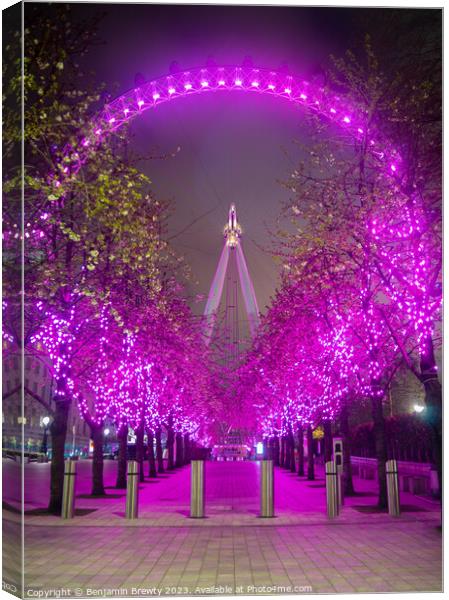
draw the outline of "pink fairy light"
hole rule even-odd
[[[169,89],[177,92],[168,91],[163,98],[152,90],[167,86],[167,76],[146,83],[135,89],[117,98],[108,104],[98,118],[108,120],[115,118],[111,123],[116,123],[120,126],[128,119],[134,118],[137,113],[132,105],[137,93],[153,98],[154,102],[150,103],[138,100],[139,113],[149,109],[156,105],[169,100],[172,96],[177,98],[187,94],[191,95],[207,88],[213,90],[218,88],[249,90],[260,87],[261,92],[275,94],[282,98],[288,98],[290,102],[304,105],[305,102],[325,118],[338,113],[349,114],[348,107],[343,106],[343,99],[327,97],[324,89],[312,85],[300,79],[289,76],[284,87],[276,85],[277,79],[285,81],[285,75],[265,69],[258,69],[242,67],[223,67],[209,66],[205,68],[192,69],[188,72],[190,81],[185,82],[186,73],[170,74],[170,80],[173,84]],[[71,164],[70,174],[75,174],[88,158],[87,150],[80,140],[78,148],[83,150],[78,157],[72,154],[73,149],[68,147],[64,150],[65,158],[70,160]],[[384,140],[378,138],[375,143],[379,147],[385,146],[385,156],[394,156],[396,170],[391,169],[387,163],[385,169],[389,177],[397,177],[401,171],[401,158],[396,154],[392,154]],[[303,92],[297,96],[293,95],[294,86],[299,86],[307,85],[307,94]],[[342,124],[358,120],[355,113],[353,118],[346,116],[342,118]],[[93,131],[98,138],[94,145],[101,143],[101,129],[97,129]],[[363,131],[359,128],[353,132],[357,135],[362,135]],[[198,81],[200,85],[195,89],[191,81]],[[330,109],[328,103],[338,101],[338,107],[334,104]],[[247,87],[243,84],[247,79],[250,83]],[[380,162],[385,159],[378,155]],[[213,81],[214,85],[209,84]]]

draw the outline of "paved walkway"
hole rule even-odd
[[[259,500],[258,463],[207,463],[206,478],[207,520],[188,520],[189,498],[189,468],[185,467],[154,482],[149,481],[140,486],[140,513],[138,521],[130,522],[124,519],[124,491],[109,489],[109,499],[87,499],[89,463],[79,464],[77,507],[94,511],[69,521],[46,515],[30,515],[26,517],[26,585],[33,590],[67,588],[72,596],[91,594],[88,590],[119,590],[108,595],[125,595],[232,593],[238,594],[267,593],[410,591],[438,591],[442,588],[440,515],[436,504],[405,494],[401,498],[407,509],[399,519],[391,519],[386,514],[366,512],[368,506],[375,506],[376,496],[373,482],[354,480],[360,495],[347,501],[340,517],[330,523],[325,517],[325,488],[322,476],[312,483],[277,468],[275,475],[276,519],[258,519]],[[26,505],[30,508],[46,504],[43,486],[47,465],[29,465],[30,482],[42,466],[34,486],[35,492],[41,489],[38,501],[28,489]],[[19,518],[10,511],[4,511],[5,552],[14,546],[12,536]],[[106,463],[106,482],[112,486],[116,464]],[[131,588],[146,590],[139,593]]]

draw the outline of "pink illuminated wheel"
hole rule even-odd
[[[142,114],[147,110],[155,108],[161,104],[193,95],[222,90],[271,95],[313,112],[345,129],[356,139],[363,139],[365,133],[363,116],[358,114],[341,99],[327,92],[323,88],[286,73],[261,68],[232,66],[215,66],[194,68],[165,76],[145,83],[138,87],[131,89],[107,104],[93,121],[88,131],[81,132],[76,146],[67,146],[64,150],[64,164],[60,164],[57,172],[51,174],[50,181],[58,188],[67,175],[76,173],[88,158],[90,152],[95,151],[108,134],[119,129],[123,124]],[[400,174],[401,157],[386,141],[379,138],[369,140],[370,153],[385,165],[386,174],[396,176]]]

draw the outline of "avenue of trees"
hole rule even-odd
[[[238,373],[237,385],[225,407],[219,405],[213,360],[202,333],[202,321],[192,314],[182,287],[189,270],[164,239],[168,205],[151,194],[150,180],[140,171],[126,125],[103,141],[101,149],[74,172],[63,151],[67,144],[74,145],[107,99],[103,89],[85,69],[87,55],[96,46],[96,21],[73,22],[69,5],[51,6],[52,16],[38,7],[26,11],[24,80],[20,71],[20,34],[8,41],[5,52],[3,218],[4,226],[3,353],[31,356],[46,363],[55,384],[52,407],[34,393],[51,417],[51,476],[50,513],[61,511],[64,455],[70,406],[76,404],[94,439],[92,495],[103,495],[103,443],[105,422],[114,421],[120,444],[117,487],[124,487],[128,430],[135,432],[137,459],[143,466],[145,435],[150,448],[148,474],[153,477],[163,470],[162,435],[166,438],[169,470],[186,462],[192,444],[208,445],[216,417],[225,412],[235,428],[262,434],[276,461],[295,470],[295,446],[300,447],[298,473],[305,473],[302,440],[306,433],[309,452],[307,476],[313,478],[313,429],[323,424],[326,460],[330,459],[333,426],[349,441],[349,418],[352,408],[365,400],[371,407],[370,447],[378,460],[379,508],[386,508],[385,461],[393,455],[383,410],[388,390],[399,369],[408,369],[424,388],[426,407],[424,417],[432,433],[431,446],[441,485],[442,397],[435,352],[440,342],[441,274],[441,77],[438,48],[422,46],[412,63],[400,54],[389,64],[376,56],[368,38],[363,56],[336,60],[325,81],[364,122],[358,139],[313,115],[309,116],[316,143],[301,150],[301,158],[286,183],[292,195],[281,215],[289,222],[277,235],[275,251],[282,264],[281,284]],[[383,151],[397,150],[402,161],[388,165],[371,148],[373,139],[380,140]],[[345,492],[352,493],[349,443],[345,443]],[[23,83],[25,98],[24,124],[19,110]],[[25,157],[23,169],[21,163],[23,125]]]
[[[276,252],[282,261],[282,283],[262,324],[261,330],[240,372],[241,401],[247,415],[254,415],[254,426],[275,449],[275,458],[294,469],[295,436],[308,429],[309,453],[312,446],[312,428],[323,423],[325,436],[325,460],[331,459],[331,422],[336,421],[341,434],[349,433],[348,416],[353,406],[363,401],[371,402],[372,438],[378,463],[379,507],[386,508],[385,461],[394,457],[388,448],[383,406],[391,382],[399,368],[407,368],[424,388],[426,409],[423,416],[433,435],[432,449],[441,484],[442,395],[435,354],[441,336],[440,311],[442,297],[441,130],[441,67],[438,50],[424,46],[416,55],[413,74],[403,66],[403,56],[384,73],[367,37],[363,58],[348,53],[345,60],[336,60],[327,80],[363,120],[363,134],[358,140],[312,117],[316,138],[315,146],[302,148],[301,160],[286,183],[291,192],[291,201],[283,208],[289,224],[278,235]],[[397,150],[403,160],[397,164],[385,165],[371,149],[371,139],[384,139],[383,151]],[[345,456],[345,492],[352,493],[348,437]],[[314,477],[311,463],[308,476]]]
[[[7,44],[5,62],[4,156],[5,162],[3,184],[4,278],[3,295],[4,353],[27,354],[46,363],[55,385],[52,407],[34,393],[51,417],[51,490],[49,510],[57,514],[61,510],[64,456],[69,408],[75,402],[90,428],[94,446],[92,494],[103,495],[103,428],[107,418],[115,422],[121,445],[117,486],[125,486],[126,441],[129,427],[137,436],[137,459],[143,462],[143,437],[156,442],[158,463],[149,464],[151,476],[163,469],[161,439],[164,431],[168,450],[168,469],[188,459],[180,454],[191,442],[205,438],[210,409],[208,398],[208,354],[200,328],[202,323],[193,316],[184,298],[182,282],[188,271],[164,239],[168,205],[152,197],[149,179],[139,171],[138,162],[129,149],[126,130],[109,138],[80,171],[72,174],[64,159],[64,148],[84,130],[105,100],[102,89],[81,66],[96,43],[96,21],[76,23],[71,17],[69,5],[51,6],[51,17],[39,7],[29,10],[25,31],[24,122],[25,161],[23,173],[20,164],[21,126],[20,104],[21,86],[20,59],[16,59],[21,40],[18,34]],[[21,244],[24,257],[24,331],[21,327]],[[22,175],[24,179],[24,237],[21,233]],[[57,188],[49,182],[60,171],[62,183]],[[178,457],[173,455],[175,438]]]

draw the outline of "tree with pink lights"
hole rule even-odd
[[[365,118],[363,140],[355,140],[335,131],[332,127],[321,129],[316,145],[293,173],[288,184],[295,197],[285,210],[296,228],[296,234],[283,237],[282,252],[289,278],[311,298],[331,298],[337,314],[352,322],[356,366],[359,370],[360,394],[371,396],[379,453],[384,454],[382,404],[386,383],[393,376],[399,356],[424,385],[429,416],[435,430],[435,453],[440,473],[441,425],[441,391],[437,376],[433,347],[438,340],[438,324],[441,299],[441,220],[440,195],[441,185],[439,164],[426,138],[427,155],[423,154],[420,142],[429,132],[422,110],[429,106],[428,94],[438,103],[438,88],[429,93],[430,86],[424,83],[417,89],[400,78],[392,84],[383,78],[369,44],[366,65],[356,67],[354,58],[349,64],[339,61],[333,78]],[[403,159],[400,169],[393,164],[389,175],[384,166],[369,149],[371,137],[377,138],[382,124],[389,135],[399,128],[404,135],[395,139]],[[410,123],[410,131],[394,126],[398,122]],[[409,92],[413,99],[402,107],[400,102]],[[433,129],[436,145],[439,132]],[[416,157],[412,151],[419,147]]]
[[[126,328],[121,328],[111,316],[110,309],[101,314],[101,331],[93,348],[93,352],[100,355],[100,359],[90,372],[84,373],[78,382],[80,412],[91,428],[96,445],[93,464],[94,473],[93,492],[96,496],[104,494],[102,471],[102,443],[103,427],[106,418],[113,420],[120,438],[126,439],[129,428],[136,435],[136,458],[141,465],[140,478],[144,481],[143,461],[144,457],[144,435],[147,434],[150,466],[150,476],[157,476],[153,446],[153,440],[158,430],[166,429],[170,468],[174,468],[173,441],[177,435],[177,467],[185,463],[181,455],[184,438],[197,433],[201,421],[206,422],[208,374],[207,354],[199,326],[190,313],[185,302],[179,298],[161,295],[159,303],[141,306],[140,314],[132,319],[133,310],[123,310]],[[126,445],[122,444],[119,455],[119,470],[117,487],[123,487],[125,480],[124,466],[126,459]]]
[[[70,7],[56,7],[58,26],[42,10],[30,24],[30,31],[26,37],[25,92],[27,96],[25,139],[26,162],[25,217],[25,340],[11,340],[15,353],[25,344],[26,352],[44,355],[57,385],[50,431],[52,438],[52,473],[50,511],[58,513],[61,507],[64,452],[68,413],[73,400],[74,382],[80,374],[93,373],[100,353],[95,355],[98,340],[92,339],[102,307],[108,306],[119,327],[124,329],[126,316],[144,299],[156,315],[172,293],[173,274],[183,268],[163,239],[165,207],[149,194],[149,180],[133,166],[135,161],[125,144],[126,132],[111,137],[83,168],[75,173],[67,163],[64,148],[88,127],[100,101],[101,87],[90,84],[79,69],[78,60],[95,42],[95,22],[74,25],[70,19]],[[19,144],[21,124],[16,110],[9,110],[20,95],[19,74],[9,73],[6,95],[5,165],[4,240],[7,276],[4,291],[11,332],[21,310],[17,294],[16,252],[21,241],[21,174],[13,160]],[[96,427],[100,421],[100,407],[107,399],[99,397],[92,413]],[[134,317],[128,324],[131,331],[139,326]],[[47,39],[34,32],[51,31]],[[17,63],[11,58],[8,69]],[[83,345],[83,354],[75,350]]]

